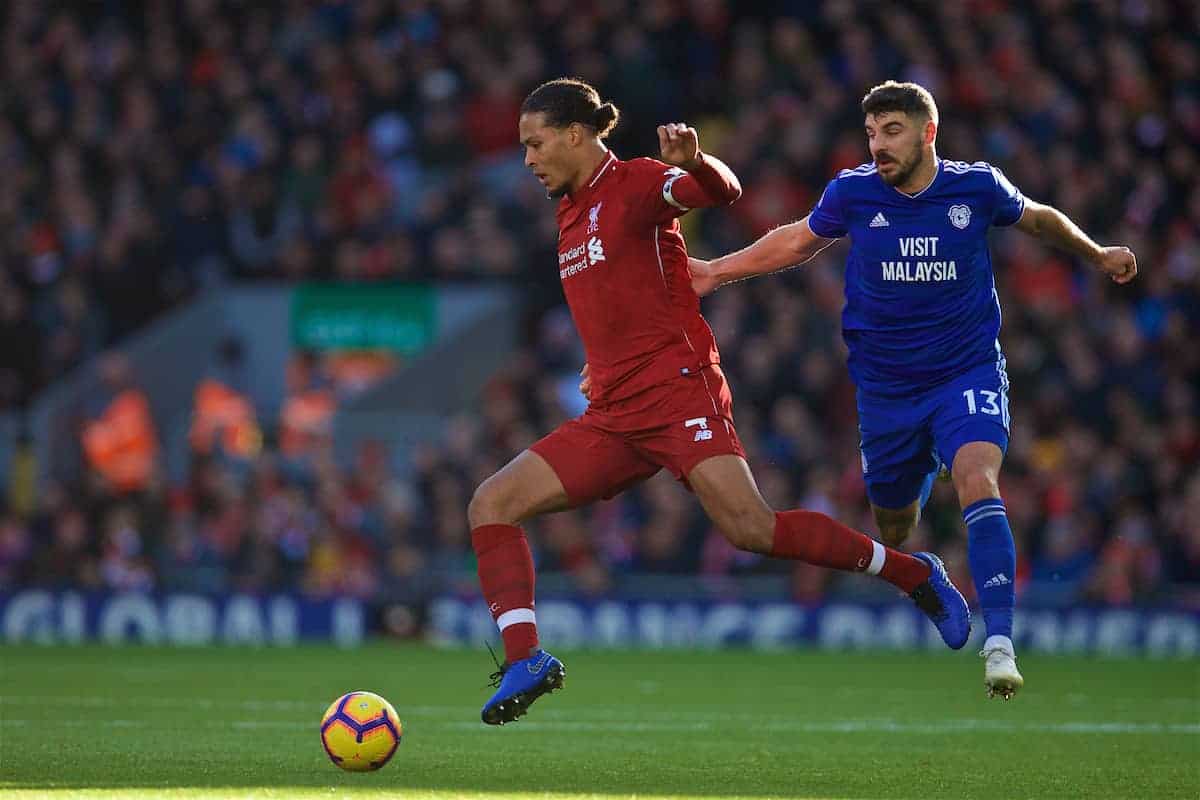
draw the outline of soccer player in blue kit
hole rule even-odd
[[[843,335],[849,351],[849,370],[856,385],[863,469],[869,500],[884,543],[898,547],[915,528],[939,468],[948,464],[968,531],[968,559],[988,633],[983,649],[986,693],[1008,699],[1023,685],[1011,639],[1014,605],[1015,548],[997,478],[1009,439],[1008,380],[998,338],[1001,316],[986,238],[990,226],[1012,226],[1091,263],[1117,283],[1128,283],[1138,272],[1134,255],[1127,247],[1100,247],[1059,210],[1027,199],[998,169],[988,164],[943,160],[934,152],[939,116],[932,94],[918,84],[889,81],[869,90],[861,104],[872,162],[838,173],[808,217],[773,230],[745,249],[710,261],[690,260],[694,290],[703,296],[723,284],[803,264],[841,236],[852,240],[846,267]]]

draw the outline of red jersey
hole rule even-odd
[[[741,195],[737,179],[724,164],[706,155],[691,173],[647,157],[622,162],[610,152],[579,191],[562,198],[557,209],[559,271],[564,293],[584,347],[592,381],[591,406],[598,411],[671,379],[696,372],[719,361],[719,353],[711,330],[700,312],[700,302],[691,287],[686,248],[677,218],[691,208],[730,203]]]

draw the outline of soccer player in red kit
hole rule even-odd
[[[666,468],[695,493],[708,515],[734,547],[837,569],[875,573],[907,593],[934,622],[948,646],[962,647],[969,633],[969,609],[934,555],[896,552],[820,513],[801,510],[774,512],[760,496],[733,424],[731,392],[720,368],[716,343],[692,290],[685,245],[676,218],[693,208],[732,204],[741,194],[738,179],[724,163],[700,150],[695,129],[675,123],[657,128],[662,159],[619,160],[602,141],[618,122],[618,110],[582,80],[560,79],[541,85],[524,100],[518,127],[526,164],[558,204],[558,267],[565,296],[586,352],[590,380],[589,409],[532,445],[478,487],[467,510],[483,593],[504,640],[506,660],[494,678],[498,689],[481,711],[484,723],[501,724],[518,719],[536,698],[563,685],[563,663],[539,647],[534,608],[534,566],[520,523],[535,516],[585,505],[612,496]]]

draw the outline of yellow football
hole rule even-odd
[[[394,709],[386,699],[372,692],[356,691],[344,695],[333,702],[323,716],[320,728],[322,744],[331,761],[342,769],[356,772],[377,770],[389,761],[401,741],[402,725]]]

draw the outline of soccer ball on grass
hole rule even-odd
[[[344,695],[333,702],[322,718],[320,729],[322,744],[331,761],[342,769],[356,772],[377,770],[390,761],[401,740],[402,726],[394,709],[387,700],[371,692],[355,691]]]

